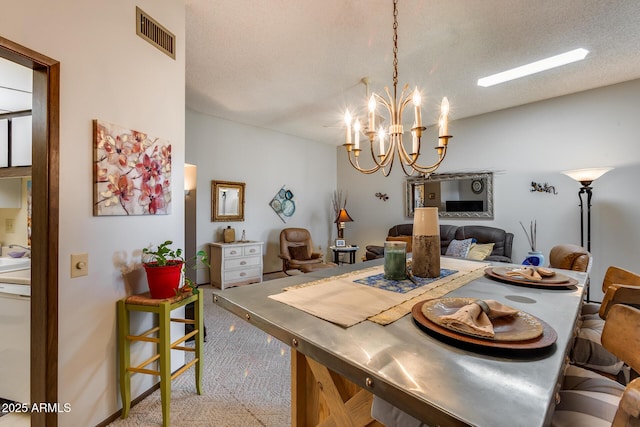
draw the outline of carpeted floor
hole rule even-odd
[[[213,304],[211,286],[204,286],[199,289],[204,293],[205,319],[207,338],[205,344],[203,390],[202,396],[195,393],[193,369],[186,372],[172,382],[171,417],[171,427],[200,427],[208,426],[223,427],[240,427],[263,426],[281,427],[290,425],[290,358],[289,347],[239,318]],[[130,410],[129,417],[124,420],[120,419],[108,425],[115,427],[142,427],[162,425],[160,394],[159,389]]]

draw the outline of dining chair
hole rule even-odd
[[[587,272],[590,270],[592,259],[591,254],[586,249],[581,246],[570,244],[562,244],[554,246],[550,251],[549,256],[549,267],[583,272]]]
[[[555,246],[550,250],[549,257],[549,267],[582,272],[587,272],[587,279],[585,284],[586,290],[586,301],[590,303],[590,280],[589,276],[593,262],[593,256],[584,247],[573,244],[560,244]]]
[[[624,363],[601,344],[601,337],[607,316],[612,307],[618,304],[625,304],[640,307],[640,276],[630,271],[614,266],[610,266],[605,273],[602,286],[604,297],[602,303],[587,303],[583,304],[580,320],[581,324],[570,355],[571,361],[577,365],[616,377],[622,382],[628,381],[628,372],[623,372]],[[618,376],[625,374],[624,379]]]
[[[611,426],[615,427],[630,426],[640,426],[640,378],[633,379],[626,387],[615,381],[574,365],[569,365],[566,371],[551,424],[552,427]],[[635,370],[640,372],[640,310],[630,306],[617,304],[609,310],[602,334],[602,342],[605,347]]]

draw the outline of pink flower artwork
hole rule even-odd
[[[94,146],[94,216],[135,215],[147,215],[170,214],[171,204],[171,144],[142,132],[127,129],[99,120],[93,120]]]

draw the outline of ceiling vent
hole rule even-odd
[[[173,34],[148,15],[148,14],[138,7],[136,7],[136,33],[141,37],[166,54],[175,60],[175,35]]]

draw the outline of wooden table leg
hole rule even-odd
[[[291,354],[291,364],[292,426],[297,427],[317,426],[328,427],[384,427],[372,418],[370,414],[373,395],[340,375],[330,370],[325,366],[292,349]]]

